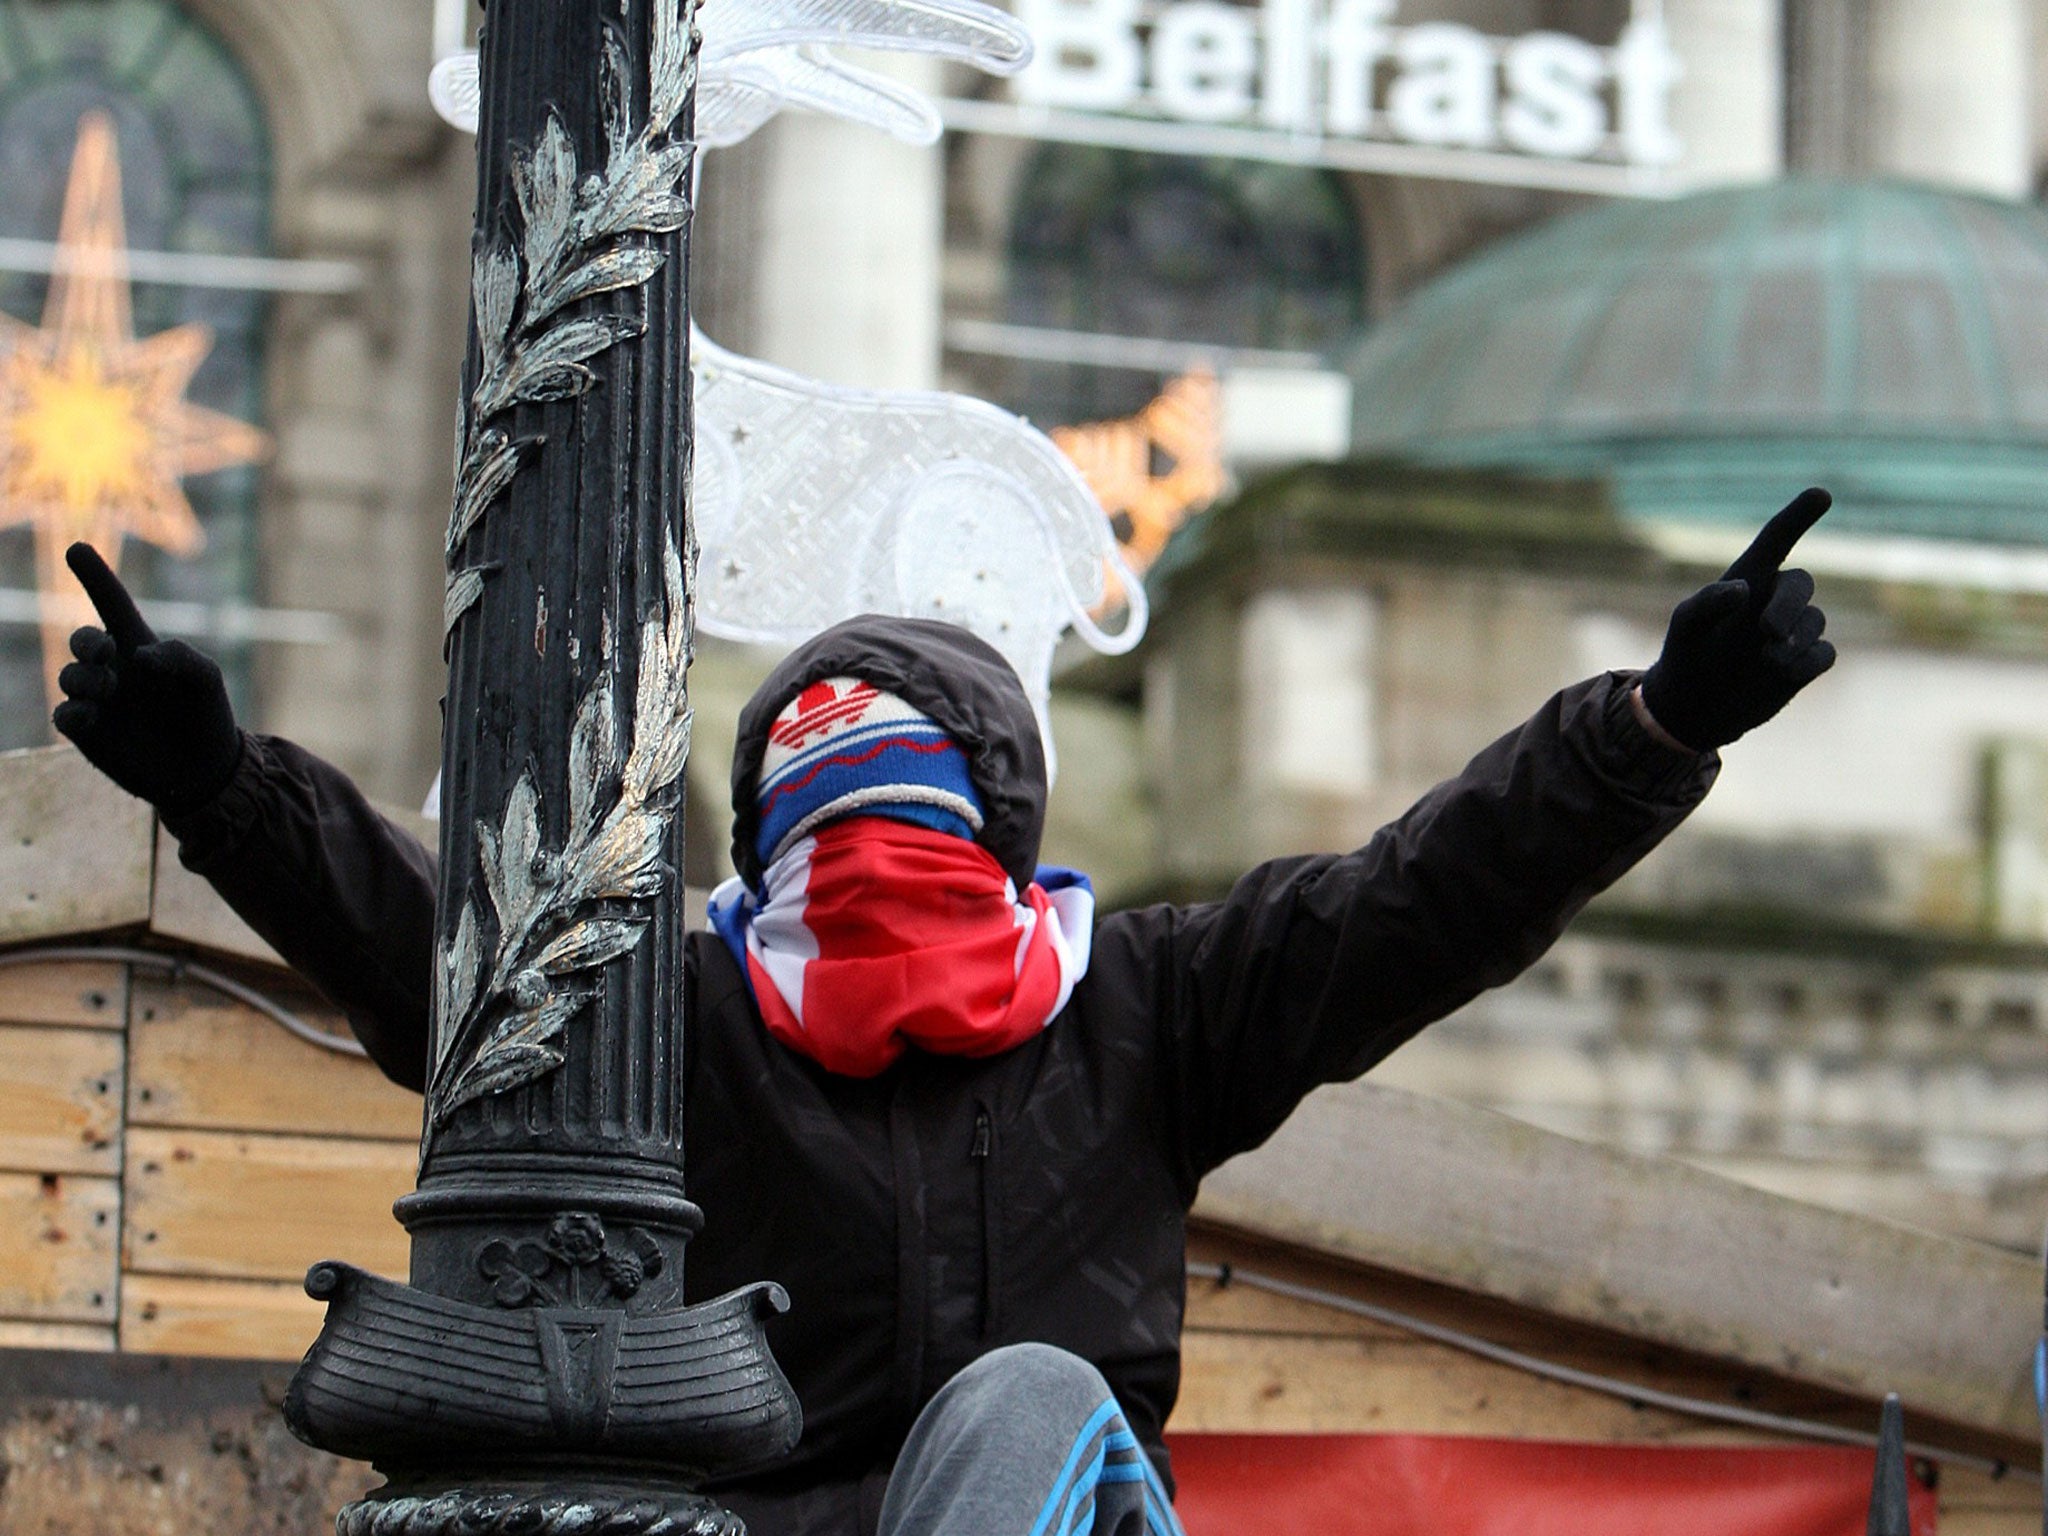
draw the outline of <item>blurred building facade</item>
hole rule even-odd
[[[916,63],[889,66],[940,99],[953,133],[926,149],[799,114],[707,159],[693,243],[699,318],[724,346],[840,383],[967,389],[1052,426],[1127,417],[1192,368],[1219,377],[1223,455],[1242,490],[1170,546],[1156,577],[1157,634],[1126,664],[1080,663],[1054,706],[1062,763],[1049,851],[1095,870],[1110,897],[1201,896],[1258,856],[1353,843],[1564,680],[1653,656],[1663,615],[1793,489],[1818,480],[1844,501],[1811,549],[1845,661],[1794,713],[1731,752],[1724,781],[1685,835],[1583,923],[1542,971],[1396,1057],[1390,1074],[1579,1133],[1696,1158],[1778,1187],[2010,1242],[2031,1242],[2048,1195],[2048,397],[2048,243],[2034,199],[2048,155],[2048,0],[1018,0],[1042,45],[1033,74],[996,83]],[[245,716],[340,761],[385,799],[417,804],[438,759],[440,552],[467,291],[470,145],[431,115],[426,71],[474,31],[474,8],[437,0],[0,0],[0,308],[34,321],[76,119],[97,106],[117,120],[138,250],[259,263],[136,283],[138,330],[204,319],[218,338],[192,396],[261,423],[277,446],[263,470],[192,482],[211,548],[187,564],[130,552],[140,590],[199,610],[194,632],[230,659]],[[691,876],[719,874],[731,719],[765,658],[707,643],[699,674]],[[0,628],[5,744],[43,740],[32,628]],[[0,590],[29,586],[27,534],[0,530]]]
[[[9,0],[0,14],[0,308],[32,325],[38,320],[79,119],[95,109],[112,117],[122,166],[138,335],[193,322],[209,327],[213,343],[188,392],[192,400],[262,424],[275,444],[266,467],[193,478],[187,486],[209,541],[197,559],[176,562],[129,540],[122,566],[140,590],[181,617],[180,627],[223,655],[243,713],[342,760],[381,793],[417,800],[422,769],[438,755],[438,533],[449,486],[456,378],[464,332],[471,171],[467,148],[434,118],[420,83],[436,52],[435,28],[456,37],[461,12],[418,2],[309,0]],[[48,739],[43,684],[35,657],[29,532],[16,526],[0,534],[0,586],[10,594],[0,641],[1,740],[16,747]]]

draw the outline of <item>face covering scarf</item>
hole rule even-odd
[[[735,878],[713,893],[711,923],[741,965],[763,1019],[773,1037],[839,1075],[866,1079],[882,1072],[913,1045],[936,1054],[985,1057],[1010,1049],[1039,1033],[1065,1005],[1090,959],[1094,897],[1085,875],[1044,866],[1021,898],[993,855],[969,839],[885,818],[855,816],[794,841],[766,871],[760,900]]]

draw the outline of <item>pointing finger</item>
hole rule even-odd
[[[1800,539],[1830,508],[1833,499],[1827,491],[1813,487],[1803,492],[1767,523],[1749,547],[1729,568],[1724,578],[1747,580],[1755,590],[1768,590],[1772,584],[1771,580]]]
[[[82,662],[73,662],[65,665],[58,675],[59,688],[68,698],[99,702],[104,702],[111,698],[117,686],[117,676],[111,669]]]
[[[124,656],[156,639],[154,632],[142,617],[132,597],[99,553],[89,544],[81,542],[71,545],[66,554],[66,562],[85,590],[119,651]]]
[[[1826,623],[1824,611],[1816,607],[1807,607],[1800,612],[1789,631],[1766,645],[1762,653],[1767,662],[1780,666],[1790,666],[1821,640]]]
[[[56,706],[52,716],[52,723],[61,734],[75,742],[82,735],[89,733],[100,720],[100,709],[97,703],[74,699],[67,699]]]
[[[1796,689],[1802,688],[1827,671],[1835,664],[1837,654],[1833,645],[1824,639],[1816,641],[1791,664],[1788,679]]]
[[[105,631],[95,626],[83,626],[74,631],[70,639],[70,651],[79,661],[96,665],[105,665],[114,660],[117,654],[113,642]]]
[[[1809,572],[1796,568],[1781,573],[1776,585],[1758,618],[1759,627],[1768,635],[1781,638],[1790,634],[1803,613],[1809,611],[1816,587]]]

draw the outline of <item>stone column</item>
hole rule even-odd
[[[933,389],[939,384],[943,227],[943,159],[941,147],[906,145],[866,126],[804,113],[786,113],[764,129],[755,155],[762,199],[752,216],[758,241],[750,295],[746,351],[767,361],[829,382],[885,389]],[[862,62],[932,94],[939,68],[926,58]]]
[[[1683,147],[1682,159],[1672,168],[1675,179],[1688,188],[1772,178],[1781,169],[1783,125],[1780,0],[1665,0],[1662,8],[1671,43],[1685,71],[1671,97],[1672,126]]]
[[[796,1404],[759,1335],[782,1295],[766,1284],[693,1309],[683,1305],[684,1246],[703,1218],[682,1192],[682,787],[688,747],[690,437],[686,242],[696,44],[688,0],[493,0],[483,33],[472,319],[454,510],[446,538],[449,647],[434,1034],[419,1189],[397,1207],[413,1238],[411,1287],[325,1263],[306,1282],[330,1314],[286,1401],[292,1428],[317,1446],[377,1462],[391,1485],[341,1515],[342,1534],[589,1530],[597,1509],[607,1534],[736,1530],[730,1518],[685,1491],[693,1478],[787,1450],[797,1434]]]
[[[1870,163],[1871,47],[1867,0],[1793,0],[1785,9],[1786,170],[1843,177],[1866,172]]]
[[[2032,183],[2031,51],[2028,7],[2023,0],[1870,0],[1867,10],[1871,67],[1867,163],[1873,172],[1926,180],[2006,197],[2026,198]]]

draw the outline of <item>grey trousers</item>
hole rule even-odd
[[[880,1515],[879,1536],[1183,1536],[1170,1501],[1099,1371],[1076,1356],[1047,1344],[1021,1344],[995,1350],[955,1375],[928,1404],[914,1424],[889,1480]]]

